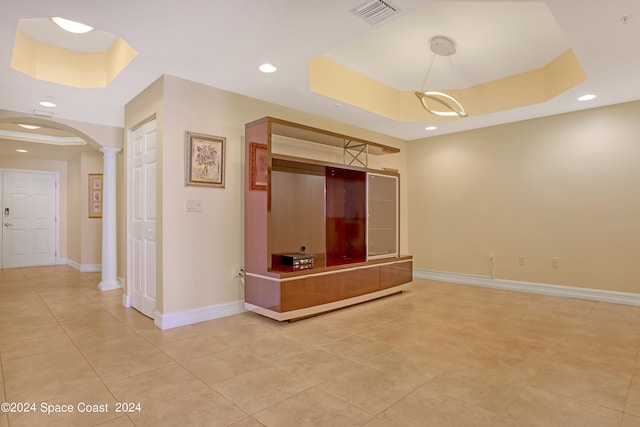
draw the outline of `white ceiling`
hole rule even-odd
[[[341,64],[365,74],[398,90],[407,91],[434,88],[444,89],[465,88],[543,67],[570,48],[567,41],[544,2],[483,2],[442,2],[430,4],[360,35],[325,53],[325,56]],[[434,55],[430,48],[430,40],[436,35],[448,36],[456,43],[456,53],[450,58],[438,56],[434,59],[427,83],[430,87],[421,88]]]
[[[548,0],[544,2],[517,1],[507,2],[392,0],[401,11],[391,18],[372,26],[348,12],[362,0],[327,0],[312,2],[296,0],[235,0],[231,1],[209,0],[112,0],[104,2],[32,0],[0,0],[0,109],[31,113],[42,99],[51,98],[56,102],[55,117],[121,127],[124,122],[124,105],[164,73],[366,128],[407,140],[582,109],[640,99],[640,0]],[[429,60],[428,41],[434,35],[447,35],[458,43],[458,52],[451,58],[454,74],[462,85],[498,78],[545,64],[568,48],[573,48],[589,78],[587,82],[543,104],[438,124],[440,129],[430,133],[424,130],[431,117],[425,112],[425,122],[397,122],[310,92],[306,62],[317,55],[325,55],[401,90],[420,89]],[[59,15],[123,37],[139,54],[106,89],[78,89],[36,80],[10,68],[12,45],[19,18],[44,18]],[[278,65],[278,73],[262,74],[256,68],[265,61]],[[594,93],[599,97],[588,103],[579,103],[575,98],[585,93]]]

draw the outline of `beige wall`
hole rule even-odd
[[[73,263],[81,264],[82,256],[82,230],[80,226],[82,213],[81,208],[82,204],[81,169],[81,155],[80,153],[67,162],[68,180],[67,192],[68,196],[68,222],[71,226],[68,229],[67,237],[68,243],[67,259]]]
[[[89,200],[89,185],[88,178],[89,174],[103,173],[103,156],[101,152],[95,150],[81,153],[80,200],[79,212],[80,210],[81,243],[82,250],[81,255],[80,264],[88,266],[101,265],[102,261],[101,257],[102,249],[102,218],[89,218],[88,212]]]
[[[75,265],[79,265],[81,269],[94,270],[96,266],[101,265],[102,222],[100,218],[89,218],[88,213],[89,200],[88,175],[95,173],[102,173],[103,165],[102,155],[98,150],[80,153],[68,162],[69,184],[68,188],[69,202],[69,252],[68,259]]]
[[[235,277],[235,270],[243,265],[244,251],[243,223],[244,127],[246,123],[268,115],[403,148],[404,142],[393,138],[228,92],[170,76],[164,76],[126,106],[126,129],[130,128],[153,114],[158,116],[160,156],[160,172],[158,176],[161,194],[160,204],[162,250],[159,255],[158,311],[163,314],[177,313],[193,309],[243,300],[243,286]],[[224,189],[185,186],[184,164],[186,131],[226,137],[226,184]],[[385,166],[397,168],[404,174],[407,154],[403,153],[386,156]],[[187,200],[202,200],[203,213],[187,213],[186,208]],[[406,207],[403,211],[402,233],[406,237]],[[403,253],[408,247],[408,240],[403,238]],[[403,195],[407,193],[403,179]]]
[[[24,157],[4,156],[0,156],[0,168],[21,170],[57,172],[59,175],[60,195],[59,204],[59,250],[57,258],[63,260],[67,258],[68,254],[68,197],[67,185],[68,187],[67,162],[65,161],[34,159]]]
[[[414,268],[421,269],[490,276],[488,253],[496,254],[496,278],[615,291],[639,293],[640,271],[638,264],[640,255],[640,102],[629,103],[408,142],[410,251],[414,256]],[[559,268],[552,268],[551,257],[559,257]],[[526,255],[526,265],[519,265],[519,255]]]
[[[126,286],[126,213],[126,194],[125,155],[124,150],[117,155],[116,160],[117,179],[116,184],[116,198],[117,234],[117,276],[124,281]]]

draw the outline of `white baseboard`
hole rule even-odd
[[[129,295],[125,295],[124,292],[122,298],[122,303],[123,307],[128,308],[132,307],[131,306],[131,298]]]
[[[75,261],[71,260],[66,260],[66,264],[77,270],[81,272],[101,272],[101,264],[81,264]]]
[[[157,327],[163,330],[192,324],[245,312],[244,305],[244,301],[241,300],[232,302],[214,305],[176,313],[162,314],[156,311],[154,323]]]
[[[55,264],[58,265],[68,265],[68,260],[65,258],[56,258],[55,260]]]
[[[413,269],[414,278],[418,278],[439,281],[461,284],[507,290],[540,294],[554,296],[589,300],[637,306],[640,306],[640,294],[574,287],[558,285],[544,284],[501,279],[492,279],[489,277],[447,272],[429,270]]]

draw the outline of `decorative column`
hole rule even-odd
[[[117,244],[116,199],[116,155],[122,149],[113,147],[103,147],[99,150],[103,153],[104,166],[103,164],[103,205],[102,228],[102,281],[97,285],[98,289],[103,291],[108,290],[117,289],[122,287],[117,277]]]

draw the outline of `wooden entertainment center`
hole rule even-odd
[[[396,171],[375,170],[368,168],[368,156],[398,153],[400,149],[344,135],[270,117],[266,117],[245,125],[246,164],[245,205],[245,309],[280,321],[305,317],[400,292],[412,281],[412,257],[399,254],[399,175]]]

